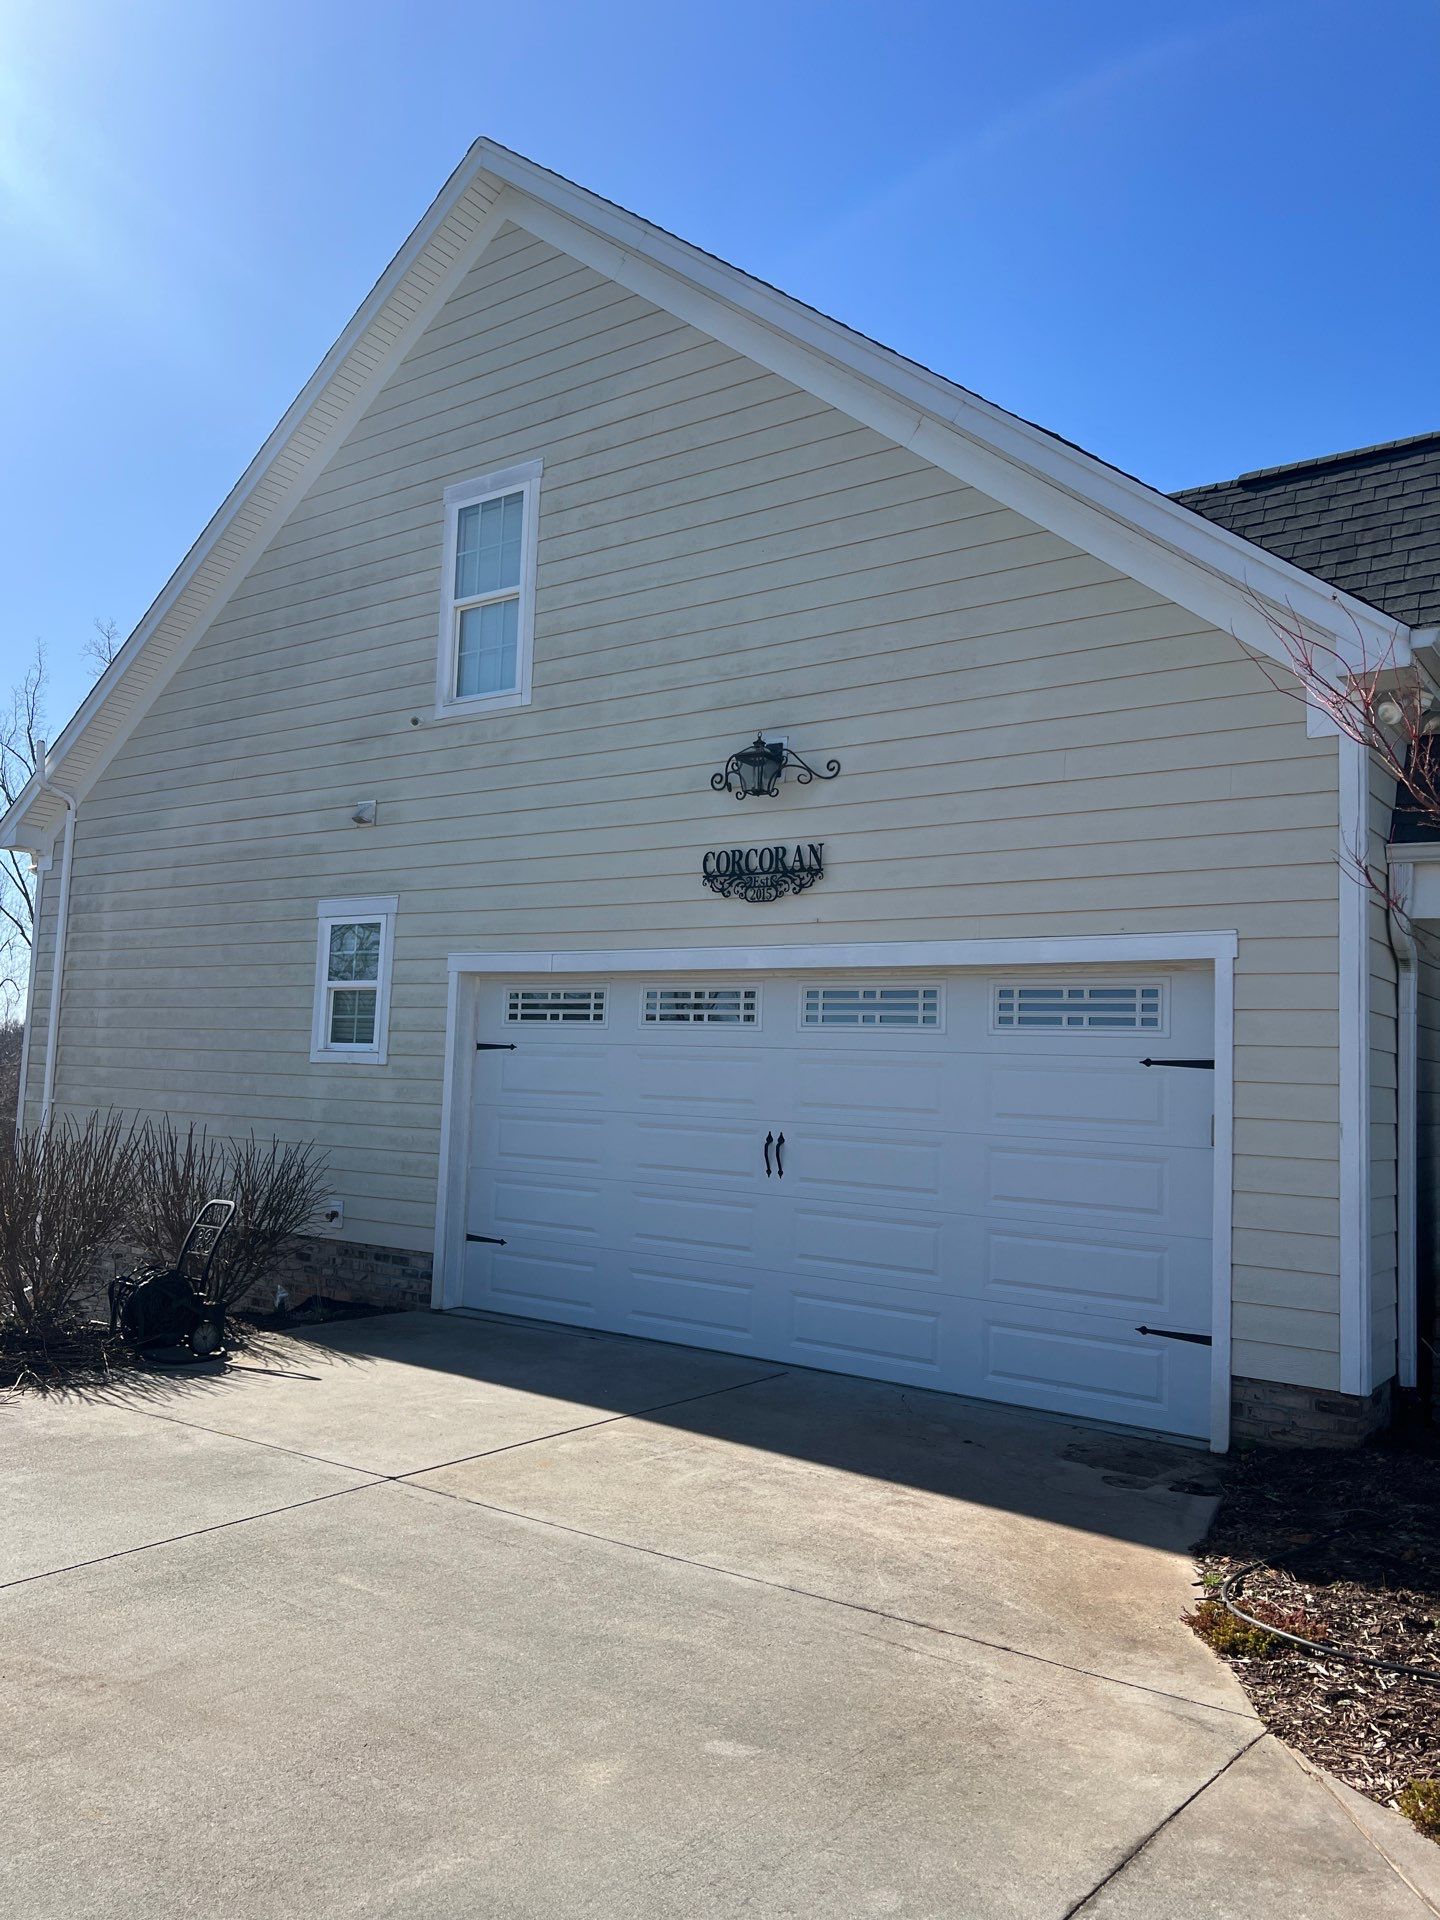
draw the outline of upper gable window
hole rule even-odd
[[[528,704],[530,698],[537,511],[541,467],[539,461],[454,485],[445,491],[445,543],[436,712],[444,718]]]

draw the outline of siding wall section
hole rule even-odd
[[[455,949],[984,937],[1238,927],[1235,1372],[1326,1387],[1337,1382],[1337,758],[1228,637],[527,235],[507,227],[370,407],[80,809],[59,1097],[79,1107],[113,1102],[326,1140],[351,1240],[425,1248],[434,1200],[447,953]],[[533,706],[451,725],[431,722],[444,486],[539,455],[544,458]],[[317,897],[392,892],[400,895],[389,1067],[312,1067],[308,1057]],[[714,899],[697,882],[703,849],[776,832],[828,843],[824,888],[762,909]],[[834,786],[787,792],[762,819],[710,791],[707,775],[760,724],[845,767]],[[376,827],[349,824],[360,797],[379,799]]]

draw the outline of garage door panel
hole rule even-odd
[[[495,1234],[508,1239],[528,1235],[544,1238],[559,1234],[568,1239],[599,1241],[603,1222],[603,1190],[599,1183],[574,1181],[561,1178],[517,1178],[503,1175],[493,1182],[486,1223],[473,1226],[469,1230]]]
[[[575,1258],[541,1248],[531,1249],[484,1249],[484,1258],[476,1264],[483,1275],[477,1288],[485,1304],[502,1311],[534,1314],[541,1317],[576,1319],[587,1325],[604,1323],[596,1310],[596,1300],[605,1290],[595,1260]]]
[[[515,1042],[515,1051],[489,1054],[477,1077],[484,1090],[503,1102],[524,1104],[534,1110],[568,1112],[576,1106],[608,1104],[614,1071],[606,1049],[593,1041],[581,1043],[560,1040],[552,1033],[521,1031]],[[498,1075],[492,1063],[499,1061]]]
[[[844,1370],[875,1372],[902,1365],[908,1378],[939,1375],[941,1354],[942,1310],[918,1297],[909,1304],[896,1299],[879,1305],[860,1289],[820,1288],[802,1284],[792,1294],[790,1327],[792,1347],[798,1357],[822,1366],[839,1363]]]
[[[742,1126],[727,1122],[672,1119],[665,1123],[648,1120],[620,1124],[629,1165],[644,1177],[666,1173],[693,1182],[751,1185],[764,1177],[762,1136],[754,1123]]]
[[[862,1192],[882,1203],[888,1200],[897,1204],[938,1204],[942,1192],[945,1144],[939,1137],[905,1137],[894,1132],[842,1133],[812,1125],[787,1137],[784,1153],[786,1192],[793,1196]]]
[[[1200,1434],[1204,1432],[1208,1405],[1209,1354],[1207,1348],[1100,1328],[1095,1321],[1048,1312],[1024,1313],[1018,1310],[1001,1315],[983,1314],[976,1330],[979,1365],[975,1390],[982,1395],[1096,1418]]]
[[[628,1330],[669,1338],[690,1337],[703,1344],[707,1338],[721,1337],[729,1341],[750,1341],[754,1334],[755,1285],[752,1281],[726,1280],[679,1270],[668,1271],[661,1267],[634,1267],[632,1271],[631,1307],[626,1317]]]
[[[688,1045],[665,1044],[646,1036],[624,1073],[616,1076],[612,1098],[633,1086],[633,1098],[626,1103],[637,1109],[681,1116],[690,1114],[754,1120],[767,1107],[773,1109],[773,1095],[767,1100],[766,1054],[755,1046],[739,1047],[718,1042],[713,1031],[697,1029],[687,1034]]]
[[[1079,1068],[1073,1060],[1051,1058],[1022,1064],[985,1062],[980,1130],[989,1133],[1038,1130],[1057,1137],[1075,1134],[1202,1144],[1208,1139],[1210,1085],[1180,1081],[1181,1070],[1136,1070],[1134,1062],[1093,1063]]]
[[[1169,1319],[1204,1294],[1210,1263],[1209,1241],[1180,1241],[1172,1237],[1082,1237],[1077,1234],[1014,1230],[982,1224],[984,1295],[992,1301],[1061,1309],[1092,1315],[1147,1315]]]
[[[1005,1219],[1032,1221],[1035,1225],[1067,1223],[1084,1233],[1104,1228],[1122,1233],[1144,1231],[1209,1239],[1212,1203],[1212,1158],[1208,1149],[1177,1149],[1136,1152],[1117,1147],[1081,1151],[1068,1143],[1043,1141],[990,1145],[984,1149],[985,1178],[979,1210]]]
[[[561,1163],[569,1166],[598,1168],[604,1164],[607,1121],[600,1117],[585,1118],[517,1111],[495,1111],[477,1129],[477,1159],[480,1164],[533,1166],[541,1169]]]
[[[930,1122],[939,1123],[946,1117],[947,1068],[933,1051],[940,1036],[927,1036],[932,1056],[886,1054],[877,1058],[836,1057],[827,1059],[796,1048],[793,1057],[793,1092],[786,1104],[799,1118],[821,1120],[840,1111],[854,1116],[853,1124],[863,1129],[868,1123],[909,1126]],[[833,1033],[822,1033],[814,1037],[833,1047],[839,1037]]]
[[[744,1200],[729,1201],[712,1195],[676,1194],[664,1189],[636,1188],[630,1206],[630,1239],[636,1247],[664,1246],[705,1260],[741,1255],[753,1260],[762,1250],[762,1234],[758,1207]]]
[[[946,1224],[939,1214],[927,1217],[856,1208],[835,1209],[799,1204],[792,1210],[788,1253],[797,1270],[813,1273],[819,1270],[866,1277],[875,1285],[905,1284],[935,1290],[942,1288],[942,1248]]]

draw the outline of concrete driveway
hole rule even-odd
[[[1206,1456],[932,1395],[608,1336],[418,1314],[344,1323],[313,1340],[286,1340],[214,1378],[159,1377],[101,1400],[12,1399],[0,1406],[0,1659],[6,1708],[0,1910],[21,1920],[113,1914],[263,1916],[948,1916],[1422,1920],[1440,1910],[1430,1848],[1396,1819],[1320,1782],[1264,1734],[1228,1675],[1177,1622],[1190,1597],[1188,1548],[1211,1511]]]

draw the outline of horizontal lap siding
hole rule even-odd
[[[1337,1312],[1335,751],[1222,633],[517,230],[506,229],[387,384],[84,804],[79,834],[61,1097],[77,1105],[114,1101],[326,1140],[350,1238],[426,1246],[434,1196],[447,953],[458,949],[984,937],[1237,927],[1236,1371],[1334,1384]],[[444,486],[543,456],[533,707],[456,724],[431,723]],[[399,894],[390,1065],[379,1071],[311,1066],[308,1057],[317,897]],[[706,895],[696,877],[706,847],[770,836],[827,842],[824,887],[761,910]],[[760,724],[845,767],[834,786],[787,790],[768,812],[712,794],[707,775]],[[378,825],[360,831],[347,818],[356,798],[379,800]]]

